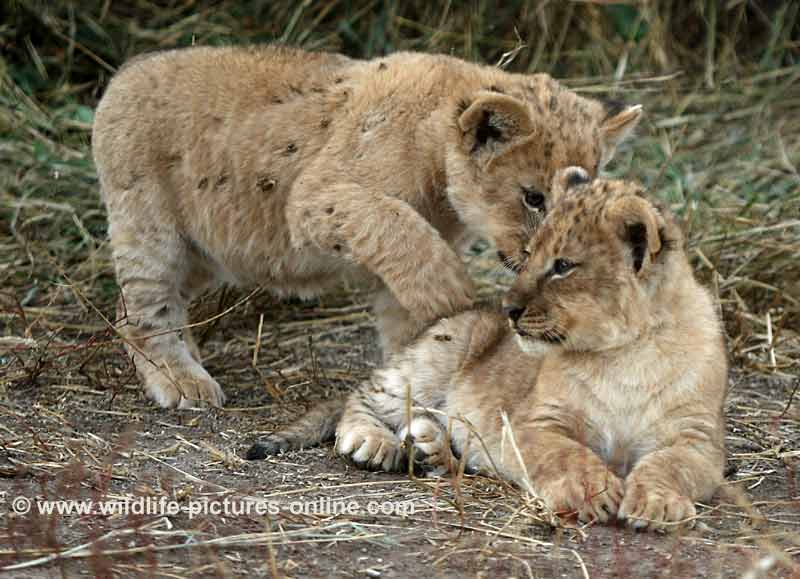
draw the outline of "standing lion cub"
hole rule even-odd
[[[224,398],[221,388],[201,365],[199,353],[188,331],[175,332],[187,323],[187,306],[196,295],[221,282],[262,285],[280,294],[316,295],[348,274],[383,282],[375,306],[384,352],[393,352],[427,322],[471,307],[474,287],[453,248],[466,232],[486,236],[496,244],[501,259],[512,268],[521,261],[523,245],[547,207],[549,181],[557,169],[576,164],[594,175],[641,117],[641,107],[609,107],[567,91],[546,75],[518,75],[444,56],[404,53],[369,61],[283,48],[196,47],[137,58],[117,73],[97,109],[93,135],[94,156],[108,213],[110,239],[126,322],[122,329],[147,394],[162,406],[222,405]]]
[[[451,447],[473,469],[495,472],[537,492],[554,511],[575,512],[583,520],[627,519],[633,526],[659,528],[694,516],[694,501],[708,499],[722,480],[724,460],[723,404],[727,385],[727,365],[721,329],[711,295],[695,281],[683,247],[682,233],[666,209],[646,199],[640,187],[626,182],[603,180],[579,184],[574,184],[550,212],[531,241],[529,258],[505,300],[504,313],[472,311],[439,321],[349,398],[337,427],[331,413],[323,425],[313,411],[296,426],[256,444],[249,454],[251,458],[322,438],[336,427],[336,451],[365,465],[394,471],[403,464],[408,443],[414,445],[416,458],[429,466],[452,466]],[[414,406],[410,418],[407,409],[407,388]]]

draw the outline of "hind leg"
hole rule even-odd
[[[141,203],[137,209],[138,217],[133,221],[124,202],[127,198],[138,199],[146,198],[142,191],[128,191],[113,197],[109,205],[110,236],[118,282],[122,293],[119,330],[126,341],[126,348],[131,356],[148,397],[163,407],[221,406],[225,399],[219,385],[198,362],[181,334],[180,328],[187,325],[188,296],[193,294],[184,288],[192,268],[192,253],[165,211],[153,211],[153,215],[142,215],[143,210],[159,208]]]
[[[370,393],[363,388],[352,393],[347,399],[343,413],[336,429],[336,440],[335,449],[338,454],[349,458],[362,467],[392,471],[400,471],[406,454],[402,442],[395,433],[374,410],[370,402]]]
[[[210,291],[220,286],[217,277],[205,258],[195,251],[190,250],[189,269],[183,281],[180,296],[188,308],[192,301],[205,292]],[[192,328],[188,327],[181,330],[181,335],[193,359],[202,365],[202,357],[198,343],[194,336],[198,333],[203,334],[203,327]]]

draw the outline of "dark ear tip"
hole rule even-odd
[[[573,187],[591,182],[591,177],[586,171],[581,168],[576,167],[575,169],[569,171],[567,175],[566,184],[566,188],[569,189]]]
[[[626,102],[616,99],[604,99],[600,102],[602,102],[606,115],[606,119],[611,118],[617,115],[627,108]]]

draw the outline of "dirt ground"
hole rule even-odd
[[[259,463],[241,460],[253,438],[291,420],[316,401],[345,391],[367,377],[379,358],[364,293],[344,294],[309,304],[278,302],[264,294],[211,295],[195,309],[198,320],[237,304],[213,327],[203,347],[209,372],[220,377],[229,400],[224,410],[182,411],[155,409],[139,392],[129,361],[96,312],[64,288],[59,311],[65,321],[51,332],[0,356],[9,386],[0,406],[0,567],[16,577],[97,576],[466,577],[798,577],[800,552],[800,403],[793,399],[793,382],[733,371],[727,408],[729,463],[726,483],[711,504],[700,506],[696,529],[668,534],[638,533],[618,525],[579,527],[567,520],[551,528],[533,503],[507,484],[484,477],[428,479],[360,470],[333,455],[331,446],[294,452]],[[181,512],[101,513],[95,505],[125,498],[175,504]],[[39,514],[37,500],[94,500],[92,513]],[[19,514],[19,498],[31,500],[31,512]],[[228,513],[214,514],[212,504],[222,509],[228,500]],[[244,511],[259,504],[267,512]],[[26,309],[28,317],[49,314]],[[84,322],[74,322],[83,308]]]

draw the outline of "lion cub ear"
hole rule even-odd
[[[642,105],[624,106],[626,105],[613,105],[609,111],[609,115],[602,123],[600,128],[602,151],[601,167],[606,165],[614,155],[617,146],[630,136],[638,124],[643,114],[643,110]]]
[[[462,133],[465,148],[472,153],[479,153],[485,150],[493,149],[496,145],[509,142],[519,137],[529,135],[533,129],[532,120],[527,106],[523,101],[507,95],[482,90],[463,111],[458,118],[458,125]]]
[[[662,219],[655,207],[643,198],[631,195],[620,198],[614,202],[609,211],[609,216],[612,226],[619,237],[630,249],[630,257],[634,271],[639,274],[646,270],[653,261],[662,248],[662,243],[659,223]]]

